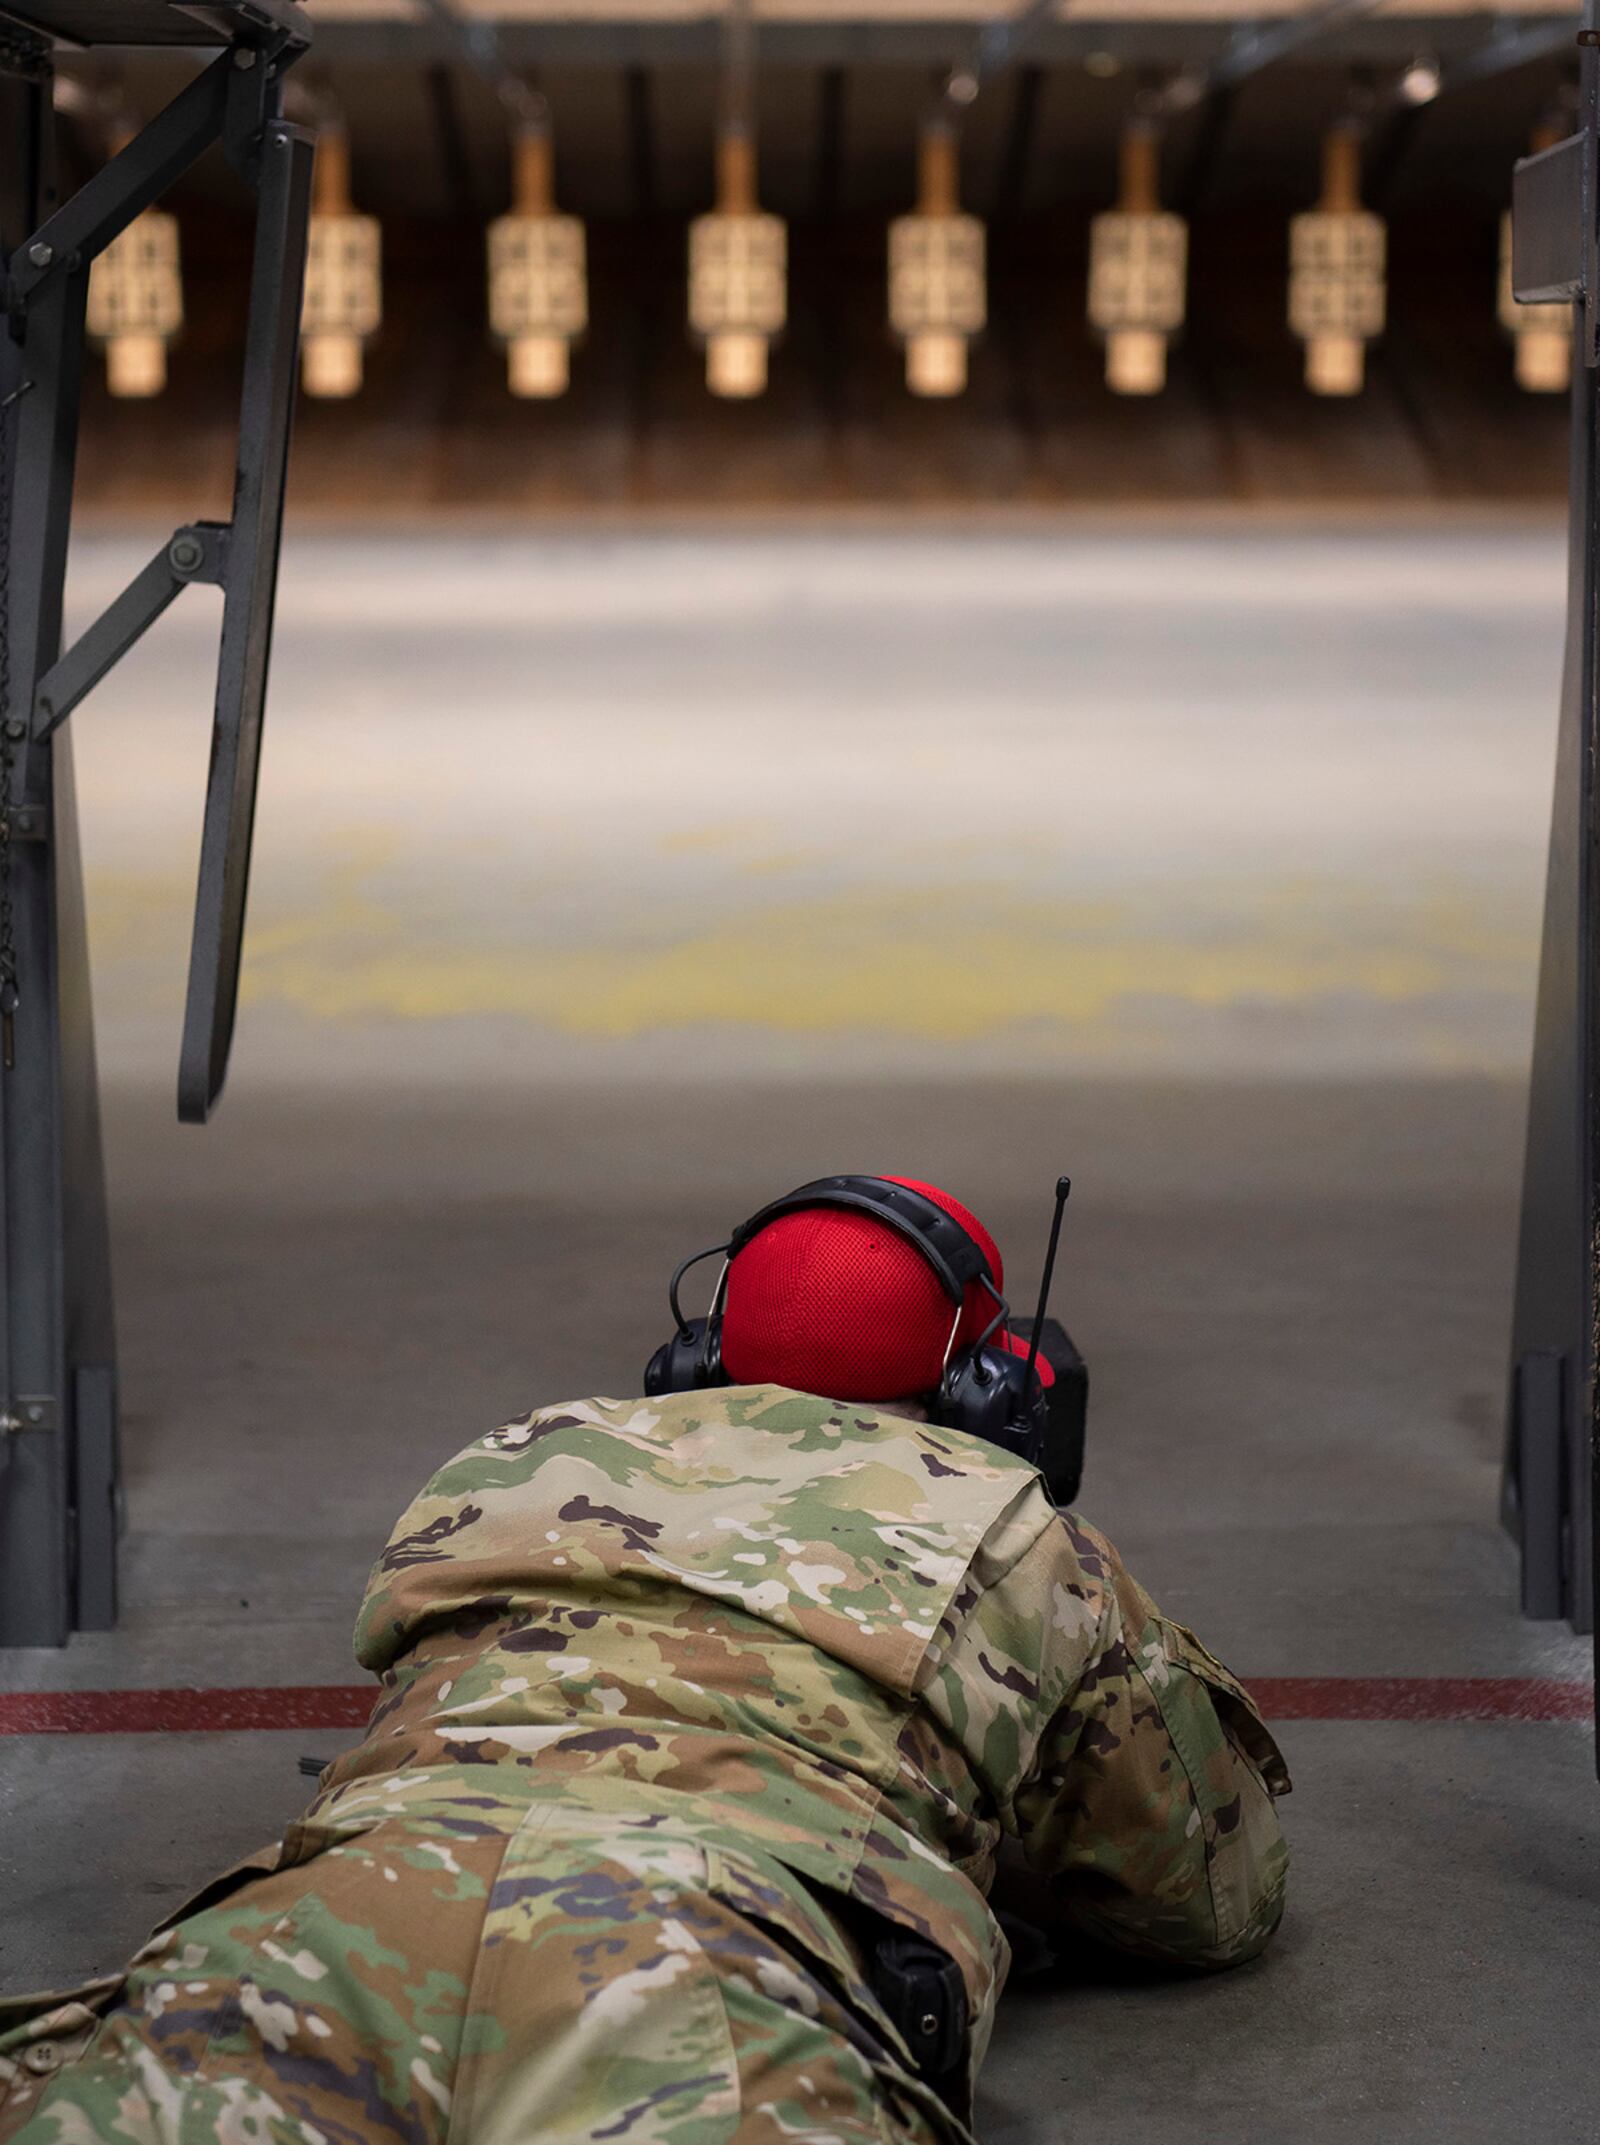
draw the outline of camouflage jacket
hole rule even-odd
[[[407,1811],[460,1799],[550,1803],[552,1822],[646,1811],[741,1875],[813,1955],[839,1954],[833,1921],[864,1909],[933,1937],[960,1965],[970,1997],[975,2072],[1007,1965],[1006,1944],[986,1902],[1003,1833],[1017,1838],[1037,1881],[1033,1917],[1149,1957],[1215,1968],[1252,1956],[1280,1916],[1286,1857],[1270,1798],[1289,1786],[1281,1759],[1244,1690],[1183,1628],[1162,1619],[1100,1535],[1052,1506],[1030,1467],[973,1437],[771,1386],[643,1400],[593,1400],[546,1408],[492,1432],[444,1466],[403,1516],[373,1574],[357,1623],[357,1654],[385,1685],[365,1741],[327,1774],[315,1818],[355,1828],[402,1792]]]

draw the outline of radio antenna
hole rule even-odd
[[[1046,1313],[1060,1237],[1065,1206],[1071,1190],[1071,1178],[1063,1174],[1057,1181],[1054,1212],[1042,1277],[1037,1312],[1033,1327],[1026,1366],[1024,1391],[1034,1374],[1042,1326]]]

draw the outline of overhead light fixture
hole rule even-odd
[[[1126,395],[1156,395],[1166,384],[1168,340],[1182,327],[1185,314],[1187,226],[1181,217],[1161,210],[1159,202],[1160,132],[1154,120],[1137,119],[1124,128],[1120,150],[1120,189],[1117,209],[1097,215],[1091,222],[1088,309],[1090,323],[1106,340],[1106,382],[1113,392]]]
[[[1184,115],[1196,109],[1208,96],[1208,76],[1203,69],[1193,67],[1180,70],[1168,78],[1160,95],[1160,112],[1168,119]]]
[[[905,345],[907,386],[914,395],[946,398],[961,393],[967,384],[969,340],[982,332],[986,321],[985,231],[981,220],[960,211],[957,142],[953,125],[941,118],[925,124],[920,140],[918,201],[915,212],[893,220],[888,234],[889,325]]]
[[[1364,385],[1366,344],[1384,331],[1386,304],[1385,268],[1386,240],[1383,220],[1360,207],[1360,129],[1348,120],[1333,127],[1323,139],[1323,194],[1317,207],[1291,219],[1289,324],[1306,345],[1305,379],[1312,392],[1328,396],[1358,395]]]
[[[691,333],[705,345],[707,388],[721,398],[746,399],[760,395],[767,386],[769,345],[786,324],[786,226],[780,218],[760,211],[757,201],[755,143],[747,124],[734,123],[724,125],[716,146],[716,208],[691,222],[688,249],[688,316]]]
[[[492,335],[506,347],[509,390],[520,398],[553,398],[565,393],[570,381],[570,348],[588,327],[585,230],[579,218],[555,212],[552,141],[546,125],[525,125],[513,139],[513,210],[492,222],[488,234],[489,321]]]
[[[344,126],[330,123],[321,129],[317,140],[302,319],[302,380],[308,396],[333,399],[352,397],[362,386],[364,346],[381,323],[381,233],[377,218],[356,213],[351,203],[349,143]]]
[[[1436,100],[1442,85],[1442,73],[1438,62],[1430,57],[1419,57],[1414,59],[1401,75],[1398,86],[1400,98],[1409,106],[1420,107]]]
[[[757,193],[754,0],[724,0],[715,161],[715,206],[691,223],[688,236],[688,322],[691,334],[705,346],[707,389],[721,398],[756,398],[767,388],[769,347],[787,323],[787,234],[783,220],[760,211]]]
[[[142,212],[95,257],[90,270],[85,321],[87,335],[104,350],[108,391],[117,398],[146,399],[161,394],[167,382],[167,349],[182,328],[183,314],[179,228],[175,216],[153,207]],[[122,129],[112,141],[112,153],[117,155],[132,137],[131,130]]]
[[[1526,392],[1548,394],[1565,393],[1571,386],[1573,351],[1573,310],[1569,301],[1519,303],[1514,296],[1512,248],[1513,219],[1509,211],[1502,217],[1497,311],[1500,324],[1513,341],[1516,384]],[[1534,130],[1530,149],[1536,154],[1555,145],[1564,130],[1548,124]]]

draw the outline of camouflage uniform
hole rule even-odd
[[[1253,1956],[1280,1916],[1286,1858],[1270,1797],[1288,1786],[1281,1759],[1242,1688],[1180,1627],[1163,1620],[1099,1534],[1053,1509],[1027,1466],[972,1437],[767,1386],[546,1409],[490,1434],[446,1465],[403,1517],[367,1588],[356,1651],[383,1684],[364,1742],[325,1773],[316,1802],[283,1841],[208,1888],[115,1979],[0,2013],[0,2136],[30,2145],[174,2141],[616,2141],[632,2145],[958,2145],[1008,1957],[986,1899],[1003,1831],[1015,1835],[1035,1874],[1042,1919],[1152,1959],[1219,1967]],[[925,1934],[960,1966],[973,2022],[968,2078],[934,2093],[869,1984],[869,1950],[885,1922]]]

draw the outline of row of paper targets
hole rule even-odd
[[[568,388],[572,351],[589,325],[584,224],[555,207],[551,138],[546,127],[528,127],[513,140],[513,203],[487,230],[487,329],[506,354],[509,391],[522,398],[555,398]],[[985,224],[960,208],[957,131],[935,120],[920,135],[916,207],[888,226],[887,324],[904,349],[907,387],[917,396],[954,397],[966,387],[968,349],[986,323]],[[705,352],[707,388],[722,397],[757,397],[767,384],[769,350],[786,325],[787,226],[758,205],[753,138],[740,128],[725,128],[717,142],[715,206],[688,226],[687,328]],[[1165,387],[1168,345],[1185,324],[1188,225],[1159,202],[1160,133],[1154,124],[1135,120],[1122,133],[1118,205],[1091,220],[1087,317],[1104,344],[1107,385],[1121,395],[1152,395]],[[1321,396],[1351,396],[1363,388],[1366,349],[1385,329],[1386,237],[1384,221],[1360,203],[1361,129],[1352,121],[1334,126],[1323,139],[1321,200],[1289,222],[1288,326],[1304,345],[1306,386]],[[347,136],[337,124],[319,131],[303,318],[303,387],[313,397],[351,397],[362,387],[363,349],[382,323],[381,226],[352,205]],[[167,349],[183,319],[178,223],[166,211],[149,210],[95,261],[89,293],[89,332],[104,349],[112,394],[151,397],[165,386]],[[1570,309],[1562,303],[1520,307],[1511,296],[1508,217],[1502,241],[1498,317],[1514,344],[1516,380],[1529,392],[1559,392],[1570,382]]]

